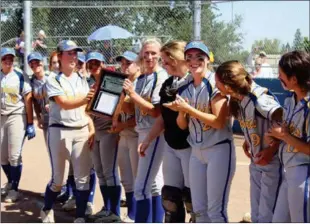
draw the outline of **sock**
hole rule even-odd
[[[127,192],[126,195],[127,211],[128,217],[133,220],[135,219],[136,206],[136,202],[134,196],[134,192]]]
[[[110,210],[111,207],[109,197],[106,195],[108,195],[108,191],[107,186],[101,185],[100,188],[101,193],[103,198],[104,204],[104,206],[106,210]]]
[[[110,208],[113,213],[118,216],[120,216],[120,206],[121,190],[121,186],[109,186],[108,189],[110,201],[111,208]]]
[[[155,223],[162,223],[163,221],[165,212],[162,205],[162,200],[161,195],[157,196],[153,196],[152,199],[152,222]]]
[[[136,201],[136,207],[135,222],[138,223],[152,223],[152,199],[146,199],[142,200]]]
[[[21,176],[22,169],[22,165],[17,165],[19,166],[11,166],[10,169],[10,173],[12,181],[12,189],[16,191],[18,191],[18,188]]]
[[[68,197],[72,197],[73,193],[73,184],[75,184],[74,175],[69,175],[67,181],[66,186],[67,190],[66,188],[66,194]]]
[[[93,171],[93,173],[91,173],[90,178],[90,192],[89,196],[88,201],[89,202],[93,204],[95,191],[96,187],[96,175]]]
[[[56,201],[56,199],[60,192],[53,192],[48,185],[47,185],[44,198],[44,204],[43,211],[51,210],[55,201]]]
[[[76,192],[76,218],[84,218],[85,216],[86,209],[87,207],[87,203],[89,195],[90,190],[86,190],[82,191],[78,190]]]
[[[5,165],[2,165],[3,170],[8,180],[8,183],[11,183],[12,181],[10,171],[11,165],[9,164]]]

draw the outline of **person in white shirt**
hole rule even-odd
[[[258,78],[273,78],[276,76],[273,73],[271,66],[266,62],[267,58],[267,56],[266,52],[262,51],[259,54],[259,58],[261,58],[262,62],[261,66],[261,70],[259,76],[256,77]]]

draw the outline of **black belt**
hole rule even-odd
[[[66,126],[62,124],[52,124],[47,127],[50,127],[62,128],[73,129],[81,129],[87,126],[87,125],[80,127],[72,127]]]

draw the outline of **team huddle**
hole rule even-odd
[[[128,51],[117,57],[121,72],[129,75],[122,87],[126,94],[118,119],[107,116],[96,116],[85,113],[86,105],[92,100],[106,61],[101,53],[92,51],[85,54],[73,41],[64,40],[59,43],[56,52],[50,57],[50,71],[44,71],[42,55],[36,51],[28,55],[27,60],[33,74],[30,79],[13,66],[15,51],[9,48],[1,48],[1,164],[8,181],[1,189],[1,195],[5,196],[5,202],[16,202],[19,197],[18,187],[22,171],[22,149],[25,138],[31,139],[35,137],[33,109],[38,121],[38,127],[43,129],[52,172],[44,194],[44,204],[40,213],[42,222],[55,222],[53,208],[56,201],[61,201],[65,210],[77,209],[74,222],[127,222],[152,223],[171,222],[182,223],[186,221],[186,213],[190,214],[190,222],[228,222],[227,207],[231,185],[236,169],[236,155],[232,127],[233,119],[237,119],[243,131],[245,140],[243,146],[244,153],[249,157],[251,214],[251,222],[310,222],[310,216],[310,61],[310,54],[300,51],[295,51],[284,54],[279,61],[279,78],[284,89],[289,90],[289,95],[282,106],[272,92],[256,83],[240,62],[232,60],[223,63],[214,71],[210,65],[212,56],[207,46],[201,41],[172,41],[163,45],[154,38],[145,40],[138,54]],[[94,214],[94,196],[97,177],[104,206],[100,211]],[[127,217],[122,217],[120,213],[122,183],[126,195]],[[53,68],[54,63],[60,65]]]

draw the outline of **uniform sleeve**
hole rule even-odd
[[[48,97],[49,98],[56,96],[64,96],[65,94],[65,93],[59,82],[57,81],[55,76],[51,77],[50,76],[47,80],[46,85],[46,89]]]
[[[151,101],[152,104],[155,105],[160,103],[160,97],[159,93],[163,83],[164,83],[164,82],[168,77],[167,73],[165,72],[162,72],[158,73],[158,75],[156,85],[154,89]]]
[[[30,80],[28,76],[28,75],[23,74],[25,75],[23,75],[24,79],[24,84],[22,92],[23,97],[24,96],[30,92],[32,91],[31,85],[30,84]]]
[[[210,95],[210,100],[213,100],[214,97],[218,95],[217,94],[221,93],[220,92],[216,86],[215,80],[215,76],[214,72],[210,78],[209,77],[209,82],[211,86],[212,90],[211,97]]]
[[[273,98],[275,97],[265,94],[264,94],[259,97],[258,97],[256,105],[256,109],[257,109],[259,113],[267,119],[271,120],[272,115],[277,109],[281,108],[281,105]]]

